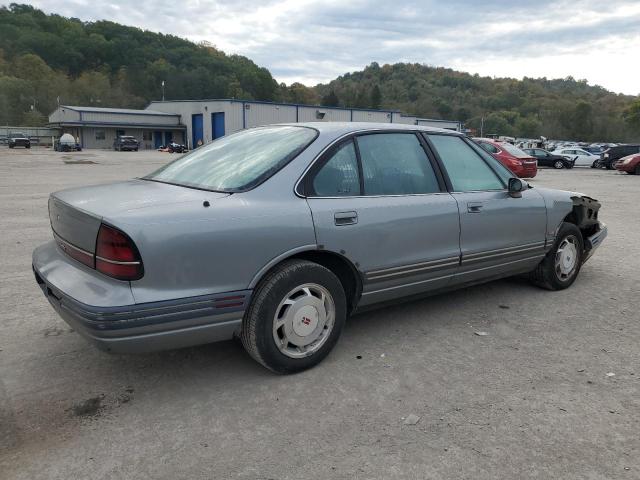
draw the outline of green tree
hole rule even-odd
[[[380,88],[378,84],[375,84],[371,92],[371,98],[370,105],[371,103],[371,108],[376,109],[380,109],[382,102],[382,94]]]
[[[338,107],[340,103],[339,99],[334,90],[331,90],[328,94],[323,96],[321,99],[321,104],[325,106],[327,106]]]
[[[624,112],[624,118],[627,123],[633,128],[637,131],[640,131],[640,98],[632,103]]]

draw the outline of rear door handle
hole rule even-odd
[[[467,209],[469,213],[480,213],[483,207],[483,203],[481,202],[468,202],[467,205]]]
[[[353,211],[349,211],[345,212],[336,212],[334,215],[334,221],[336,226],[350,225],[357,224],[358,220],[357,212]]]

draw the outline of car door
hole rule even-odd
[[[508,179],[513,175],[492,158],[462,137],[453,135],[429,133],[427,137],[434,150],[446,176],[446,180],[459,209],[461,233],[461,265],[451,284],[461,284],[533,269],[545,253],[546,231],[546,207],[543,197],[534,189],[526,189],[519,198],[510,197],[507,190]]]
[[[332,147],[310,170],[303,181],[305,194],[312,213],[318,243],[322,248],[346,256],[362,274],[363,288],[360,306],[445,287],[457,270],[460,256],[459,241],[459,223],[457,203],[446,190],[443,177],[433,159],[429,160],[424,139],[414,132],[378,132],[353,136]]]
[[[591,166],[597,157],[583,150],[577,149],[574,150],[576,157],[575,165],[580,166]]]
[[[538,165],[543,166],[550,166],[552,162],[550,161],[549,154],[543,150],[539,149],[532,149],[527,151],[538,160]]]

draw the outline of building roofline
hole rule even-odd
[[[57,128],[65,126],[77,126],[84,127],[82,126],[95,127],[117,127],[121,126],[137,128],[154,129],[154,128],[161,129],[169,129],[184,130],[188,127],[182,124],[148,124],[133,122],[112,122],[90,121],[65,121],[61,122],[47,122],[47,128]]]
[[[265,104],[279,106],[287,106],[300,107],[315,108],[339,110],[350,111],[362,111],[369,112],[402,114],[401,110],[392,110],[370,109],[352,107],[340,107],[319,105],[282,102],[278,102],[258,100],[250,100],[228,99],[224,98],[222,99],[192,99],[170,100],[157,100],[151,101],[149,105],[164,103],[193,102],[226,102],[246,104]]]
[[[69,105],[59,105],[58,109],[64,108],[72,111],[86,113],[106,113],[125,115],[136,115],[161,116],[180,116],[180,114],[171,113],[156,111],[145,109],[127,109],[95,107],[67,106]],[[137,110],[135,111],[122,111],[124,110]]]
[[[214,102],[225,102],[245,104],[264,104],[278,106],[287,106],[337,110],[348,111],[355,111],[370,112],[392,114],[398,114],[402,117],[407,117],[416,119],[416,121],[425,121],[455,123],[462,124],[463,122],[455,120],[423,118],[415,115],[406,114],[399,110],[392,110],[370,109],[351,107],[341,107],[294,103],[257,100],[246,100],[222,98],[220,99],[193,99],[161,100],[152,100],[147,108],[154,104],[171,103],[191,103]]]

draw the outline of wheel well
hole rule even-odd
[[[362,291],[362,279],[355,266],[347,259],[337,254],[331,252],[313,250],[315,251],[307,251],[299,253],[287,259],[301,259],[313,262],[321,265],[333,272],[338,278],[343,286],[348,304],[348,311],[352,312],[357,304]]]
[[[572,223],[578,227],[583,237],[583,241],[598,231],[598,211],[600,207],[599,203],[595,201],[589,202],[589,204],[585,205],[586,202],[574,202],[574,204],[571,212],[564,217],[563,222]]]

